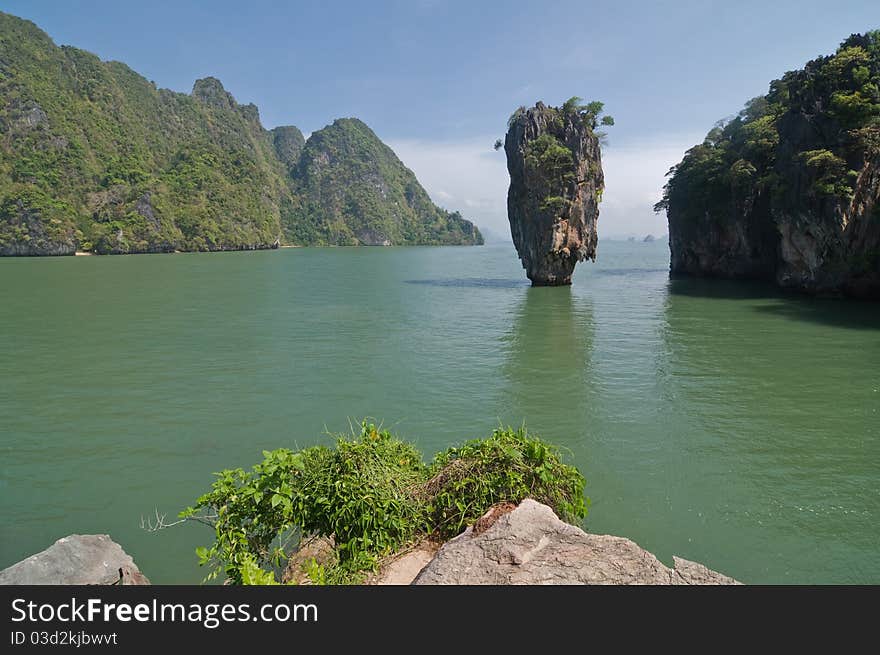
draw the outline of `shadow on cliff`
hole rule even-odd
[[[831,326],[865,330],[880,329],[880,302],[845,298],[828,298],[814,297],[793,291],[785,291],[772,284],[758,281],[749,281],[683,277],[669,279],[668,290],[671,295],[715,299],[776,301],[769,303],[743,305],[749,310],[760,313],[795,320],[807,321]]]
[[[441,279],[406,280],[405,283],[409,284],[442,287],[469,288],[515,288],[528,287],[530,283],[527,279],[457,278],[444,278]]]

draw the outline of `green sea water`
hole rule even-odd
[[[579,264],[572,288],[529,288],[512,247],[299,249],[262,252],[0,260],[0,569],[71,533],[110,533],[155,583],[196,583],[203,577],[192,550],[212,539],[211,530],[191,523],[152,534],[141,529],[141,516],[174,515],[210,486],[213,471],[258,462],[263,449],[312,445],[368,416],[417,443],[426,455],[468,438],[487,436],[499,424],[521,425],[564,448],[586,477],[592,503],[586,529],[630,537],[671,565],[672,554],[699,561],[748,583],[880,583],[880,305],[780,295],[769,287],[718,281],[669,280],[666,244],[600,242],[598,263]]]

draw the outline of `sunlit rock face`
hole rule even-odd
[[[513,242],[528,277],[535,286],[569,285],[576,264],[588,258],[596,261],[598,207],[604,185],[599,139],[587,123],[577,112],[566,112],[539,102],[533,108],[515,113],[511,118],[504,144],[510,180],[508,195],[508,214]]]

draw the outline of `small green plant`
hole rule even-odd
[[[196,549],[200,565],[212,567],[206,581],[222,574],[233,584],[277,584],[276,573],[287,559],[287,549],[305,535],[319,535],[333,539],[333,557],[320,564],[314,560],[304,563],[305,573],[313,584],[341,584],[358,582],[386,556],[409,543],[426,538],[449,538],[484,514],[494,503],[534,498],[552,507],[563,520],[576,521],[586,516],[587,502],[583,495],[585,481],[576,468],[563,464],[557,450],[523,430],[497,429],[489,439],[471,441],[437,455],[429,466],[424,463],[420,453],[411,445],[364,420],[359,434],[349,438],[337,437],[335,448],[316,446],[295,452],[285,449],[263,452],[264,460],[248,471],[239,468],[219,472],[211,489],[179,516],[211,525],[216,536],[212,545]]]
[[[540,209],[543,211],[547,211],[558,214],[565,208],[568,203],[566,199],[560,196],[548,196],[543,199],[540,205]]]

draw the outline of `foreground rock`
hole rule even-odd
[[[596,116],[584,116],[577,107],[553,108],[538,102],[533,108],[519,111],[512,116],[504,144],[510,180],[508,195],[508,215],[513,241],[522,264],[533,285],[569,285],[576,264],[588,258],[596,260],[598,206],[604,185],[599,142],[590,124]]]
[[[367,578],[366,584],[377,585],[409,585],[435,556],[440,547],[438,543],[427,541],[418,544],[405,552],[399,553],[380,565],[378,572]]]
[[[491,512],[473,527],[446,543],[415,579],[413,584],[525,584],[652,584],[675,585],[710,584],[738,584],[735,580],[699,564],[674,557],[675,569],[668,568],[655,557],[630,540],[619,537],[589,534],[558,519],[550,508],[533,500],[527,499],[514,509],[490,520]]]
[[[140,571],[130,556],[107,535],[72,535],[60,539],[48,548],[0,572],[0,584],[5,585],[149,585],[149,581]]]

